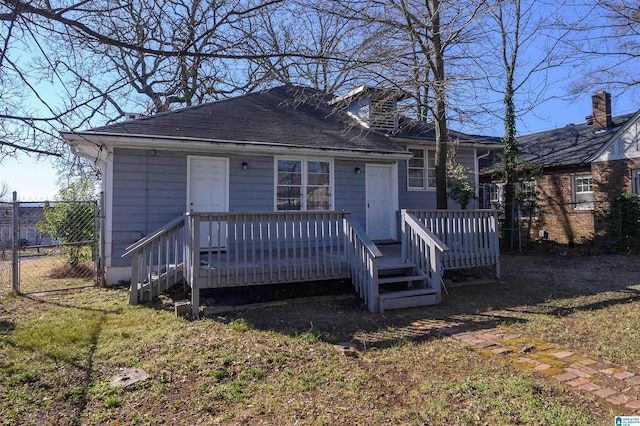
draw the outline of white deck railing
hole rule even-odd
[[[421,271],[426,277],[429,287],[437,290],[436,296],[438,303],[441,301],[441,277],[440,270],[443,254],[447,253],[449,249],[437,236],[428,229],[413,215],[405,210],[401,210],[402,237],[402,262],[415,264],[417,269]]]
[[[342,222],[347,212],[277,212],[221,213],[188,212],[187,217],[187,252],[184,278],[192,285],[192,305],[196,310],[199,304],[198,295],[200,288],[225,287],[291,282],[327,280],[348,277],[348,272],[344,263]]]
[[[126,248],[126,252],[121,257],[132,255],[132,274],[129,295],[129,300],[132,305],[144,301],[148,301],[180,280],[184,261],[184,253],[183,230],[185,223],[185,218],[181,216],[168,223],[156,231]]]
[[[421,223],[444,243],[450,250],[443,254],[443,264],[446,269],[457,269],[480,266],[495,265],[497,278],[500,276],[500,258],[498,236],[498,212],[493,210],[405,210],[416,217]]]
[[[376,245],[372,242],[370,238],[358,224],[345,217],[344,224],[345,252],[352,282],[357,292],[364,301],[370,312],[379,312],[378,261],[383,255]]]

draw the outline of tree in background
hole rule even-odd
[[[60,190],[56,197],[56,202],[45,204],[44,209],[45,221],[38,222],[37,229],[44,235],[50,235],[57,240],[68,245],[64,246],[65,256],[69,265],[75,267],[81,263],[91,259],[91,247],[96,236],[94,226],[94,215],[97,207],[94,201],[96,193],[96,179],[76,179]]]
[[[520,224],[517,217],[518,205],[517,195],[520,161],[520,150],[516,139],[517,133],[516,122],[519,117],[546,100],[549,71],[569,62],[571,57],[564,47],[569,40],[570,31],[548,23],[548,17],[558,15],[566,5],[558,2],[550,4],[543,2],[526,2],[519,0],[497,1],[488,14],[488,30],[483,33],[488,48],[478,69],[485,75],[484,79],[487,92],[502,94],[504,134],[502,140],[504,146],[500,166],[501,180],[504,184],[504,223],[502,229],[502,247],[513,249],[520,238]],[[487,108],[486,112],[496,113]]]

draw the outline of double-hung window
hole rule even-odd
[[[435,189],[436,184],[435,173],[435,154],[433,150],[429,150],[422,148],[409,148],[409,152],[413,153],[413,158],[409,159],[407,163],[407,186],[409,190],[422,190]]]
[[[292,210],[313,211],[327,211],[332,209],[332,165],[329,160],[276,159],[277,174],[276,179],[276,211]]]
[[[589,174],[588,176],[574,176],[573,181],[573,200],[576,209],[581,210],[587,210],[593,208],[593,197],[592,178]]]

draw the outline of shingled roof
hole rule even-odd
[[[435,141],[436,137],[435,128],[433,124],[422,121],[413,120],[406,117],[401,117],[398,124],[399,131],[392,136],[419,141]],[[485,146],[489,148],[494,148],[497,146],[502,146],[501,138],[497,137],[476,135],[467,134],[449,129],[449,141],[456,141],[464,145],[478,145]]]
[[[571,125],[561,128],[518,137],[517,141],[521,152],[521,162],[542,167],[571,166],[586,164],[592,156],[610,140],[616,132],[632,118],[634,114],[621,115],[613,118],[613,125],[605,131],[594,132],[593,126],[587,123],[575,125]]]
[[[287,85],[224,100],[193,106],[96,128],[82,133],[87,135],[142,136],[147,137],[151,136],[181,140],[191,140],[223,142],[241,142],[294,147],[359,151],[401,153],[407,152],[383,134],[361,128],[344,114],[335,111],[326,103],[333,97],[313,89],[291,85]]]

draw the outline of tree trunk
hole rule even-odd
[[[436,205],[437,209],[447,209],[448,201],[446,179],[447,145],[448,135],[446,117],[446,86],[444,66],[444,55],[440,30],[440,12],[441,0],[428,0],[431,16],[432,37],[431,38],[433,61],[434,94],[435,114],[436,154],[435,162],[436,184]]]

